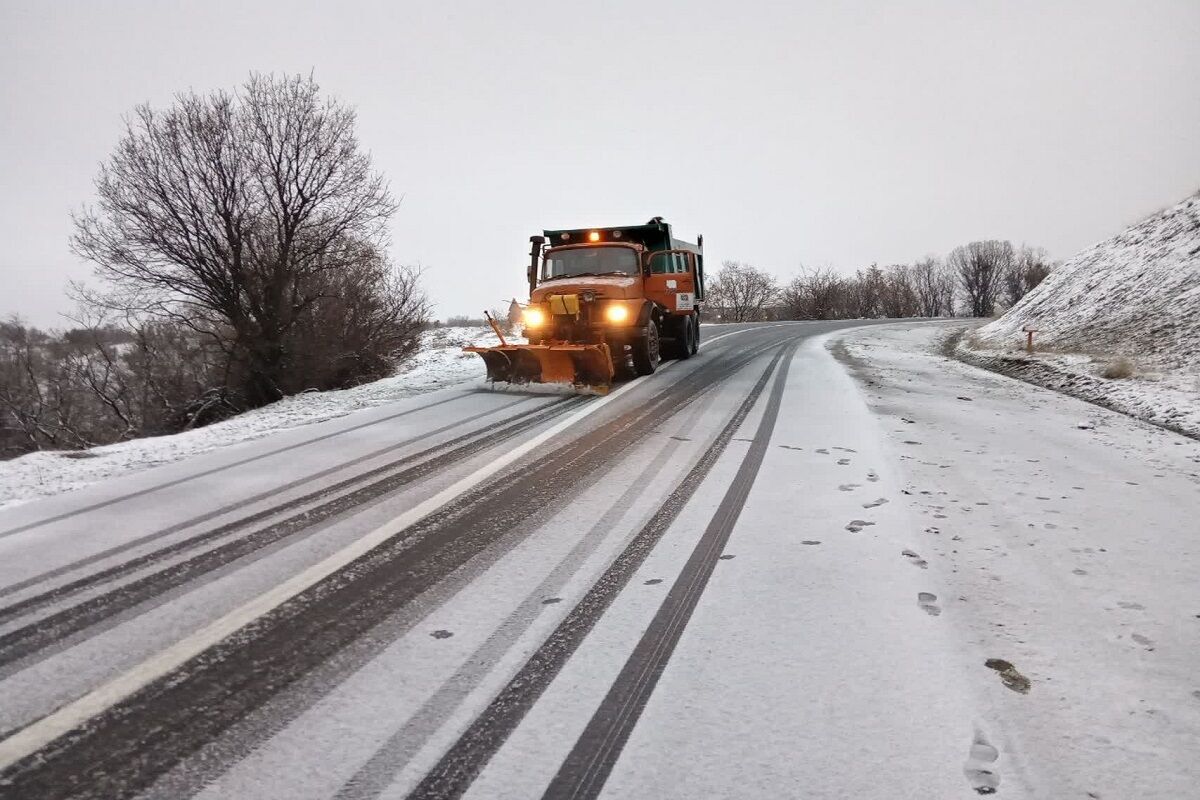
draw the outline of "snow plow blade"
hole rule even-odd
[[[609,392],[614,375],[614,368],[608,344],[505,345],[490,347],[466,347],[463,351],[478,353],[486,363],[488,381],[514,383],[559,383],[588,388],[601,394]]]

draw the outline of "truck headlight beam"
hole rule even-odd
[[[629,317],[629,310],[625,305],[619,304],[608,305],[605,311],[605,316],[608,321],[612,323],[622,323],[627,321]]]

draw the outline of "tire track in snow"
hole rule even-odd
[[[699,601],[719,559],[731,557],[722,554],[758,474],[778,417],[791,358],[799,344],[794,342],[784,352],[765,409],[750,447],[711,520],[664,601],[610,689],[546,790],[544,798],[594,798],[599,794],[652,693]]]
[[[315,482],[341,471],[455,428],[508,409],[530,399],[521,399],[468,417],[376,450],[356,458],[181,522],[18,582],[0,588],[0,597],[4,597],[121,554],[148,543],[200,525],[306,484]],[[55,588],[35,597],[24,599],[0,609],[0,623],[59,599],[92,585],[102,576],[111,579],[158,560],[178,554],[193,544],[202,544],[213,537],[201,534],[124,563]],[[248,525],[287,511],[289,507],[294,507],[332,493],[349,482],[343,481],[306,496],[294,499],[234,521],[235,525]],[[394,461],[353,479],[360,480],[431,453],[433,449]],[[466,438],[459,437],[440,445],[446,448]]]
[[[434,613],[474,577],[461,570],[452,574],[414,602],[402,608],[351,645],[341,651],[242,720],[226,733],[180,763],[154,785],[140,800],[173,800],[198,793],[262,743],[288,726],[388,647]],[[472,559],[470,573],[480,574],[516,544],[511,541],[499,540]],[[393,766],[382,771],[393,774],[404,768],[410,741],[385,753],[386,745],[377,754],[381,760]],[[354,796],[374,796],[383,774],[367,778],[361,775],[356,787],[342,789]],[[504,640],[499,629],[489,641],[487,653],[482,647],[472,658],[486,659]],[[743,365],[775,346],[777,342],[765,347],[750,347]],[[439,711],[432,702],[426,702],[416,714],[440,714],[452,712],[452,708]],[[479,680],[464,669],[456,673],[453,680]],[[706,340],[705,345],[748,330],[737,330]],[[558,592],[546,586],[541,587],[529,596]],[[429,727],[412,733],[423,741],[430,731]],[[494,666],[493,660],[475,665],[486,672]],[[611,468],[619,468],[621,463],[614,459]],[[438,689],[439,701],[445,694]],[[757,330],[778,326],[759,326]],[[710,385],[700,390],[707,393]]]
[[[43,745],[9,760],[0,775],[0,785],[46,800],[62,797],[129,797],[144,789],[186,756],[219,737],[225,730],[436,585],[510,530],[518,530],[538,509],[569,501],[598,469],[602,471],[652,431],[765,352],[782,346],[778,338],[719,353],[697,369],[666,385],[641,404],[522,465],[521,471],[505,476],[490,476],[364,551],[362,555],[239,626],[229,634],[149,682],[87,714],[85,723],[69,731],[58,718],[76,719],[81,709],[112,690],[106,685],[33,726],[38,733],[19,732],[22,743],[6,748],[12,754],[44,730],[55,730]],[[173,652],[160,654],[158,662],[176,658]]]
[[[462,392],[464,393],[396,413],[379,419],[370,421],[252,456],[141,490],[109,499],[0,532],[0,538],[11,536],[106,507],[230,469],[324,441],[348,433],[466,398],[474,392]]]
[[[409,796],[411,800],[426,800],[461,797],[556,676],[618,594],[622,590],[705,478],[761,395],[785,352],[792,353],[799,343],[776,343],[778,350],[751,391],[713,443],[659,510],[534,654],[442,757]]]
[[[701,415],[715,397],[710,394],[710,400],[697,409],[694,416],[671,437],[651,462],[635,477],[630,486],[591,527],[543,581],[539,583],[505,619],[493,634],[470,655],[456,672],[441,683],[439,687],[338,791],[335,800],[363,800],[379,796],[406,766],[428,738],[441,727],[528,630],[541,612],[545,597],[559,595],[567,583],[627,513],[637,499],[655,482],[670,459],[681,446]]]
[[[81,633],[95,635],[127,618],[127,612],[137,609],[140,614],[174,597],[177,589],[209,577],[219,577],[219,571],[236,561],[283,543],[300,533],[310,531],[323,522],[405,486],[552,419],[588,401],[584,398],[565,398],[540,413],[514,420],[504,425],[470,433],[306,496],[283,506],[300,506],[409,464],[415,465],[361,486],[345,494],[189,558],[0,636],[0,680],[25,666],[30,657],[56,645],[59,650],[79,642]],[[69,591],[80,590],[237,531],[280,512],[271,510],[222,526],[201,535],[85,579]],[[43,605],[53,602],[60,589],[49,595],[31,598],[25,603]]]

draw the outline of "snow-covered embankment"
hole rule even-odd
[[[961,337],[956,353],[966,361],[1085,399],[1191,436],[1200,437],[1200,196],[1199,192],[1067,260],[1040,285],[999,319]],[[1025,354],[1026,329],[1035,329],[1035,353]]]
[[[0,463],[0,508],[39,497],[72,490],[103,480],[180,460],[303,425],[317,423],[360,410],[473,381],[483,384],[484,366],[478,357],[460,350],[468,344],[494,345],[497,339],[491,329],[470,327],[441,327],[423,332],[419,351],[400,367],[394,376],[345,390],[303,393],[206,427],[173,435],[141,438],[82,451],[42,451]]]

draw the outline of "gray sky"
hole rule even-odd
[[[709,260],[743,259],[788,277],[803,264],[850,270],[871,263],[905,262],[977,238],[1006,238],[1044,246],[1062,258],[1200,187],[1200,1],[1118,2],[822,2],[566,3],[426,2],[19,2],[0,0],[0,314],[17,312],[39,325],[61,324],[66,280],[91,271],[68,252],[69,212],[92,199],[92,178],[120,135],[121,116],[141,101],[165,106],[177,90],[236,87],[250,71],[313,72],[323,88],[358,108],[360,138],[403,201],[393,227],[395,259],[426,266],[426,284],[440,314],[473,313],[521,293],[527,237],[543,228],[636,223],[662,214],[685,239],[704,232]]]

